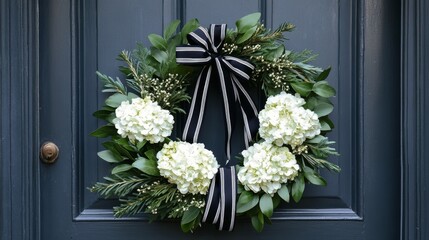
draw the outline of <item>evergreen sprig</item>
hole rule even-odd
[[[99,182],[89,189],[92,192],[97,192],[102,196],[106,198],[111,197],[122,197],[126,196],[131,193],[137,189],[142,185],[151,181],[146,177],[133,175],[125,172],[121,172],[123,173],[116,174],[109,177],[104,177],[106,182]]]

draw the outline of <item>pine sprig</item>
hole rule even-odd
[[[122,197],[126,196],[131,193],[137,189],[142,185],[150,181],[148,178],[140,176],[132,175],[124,173],[113,175],[110,177],[103,177],[107,181],[103,183],[99,182],[89,189],[92,192],[97,192],[102,196],[106,198],[115,196],[118,197]]]
[[[120,80],[118,77],[116,80],[108,76],[97,71],[96,73],[101,81],[102,81],[104,88],[102,91],[103,92],[122,93],[120,94],[127,95],[127,90],[126,88]]]
[[[318,158],[311,154],[302,154],[302,155],[313,168],[325,168],[331,171],[338,172],[342,171],[341,170],[341,168],[337,165],[326,160]]]
[[[316,144],[308,144],[308,146],[313,154],[317,157],[320,158],[326,158],[331,155],[338,156],[339,156],[338,152],[336,152],[335,148],[329,147],[336,142],[333,141],[329,141],[328,138],[325,138]]]

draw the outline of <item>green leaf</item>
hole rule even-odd
[[[318,105],[312,110],[320,117],[326,116],[328,115],[332,112],[334,108],[332,104],[321,102],[323,103],[318,103]]]
[[[244,205],[250,202],[253,198],[254,194],[252,192],[246,191],[244,191],[240,194],[237,204]]]
[[[196,19],[191,19],[185,24],[181,31],[182,41],[185,45],[187,42],[187,34],[188,34],[193,31],[197,29],[200,25],[198,20]]]
[[[150,160],[155,161],[157,160],[156,155],[156,150],[154,149],[150,149],[148,150],[144,153],[146,157]]]
[[[168,57],[167,53],[164,51],[162,51],[156,48],[151,48],[151,56],[159,63],[163,63],[167,61]]]
[[[299,202],[302,197],[305,188],[305,184],[303,174],[299,174],[298,177],[296,177],[294,182],[292,186],[292,196],[295,202]]]
[[[155,48],[165,51],[167,48],[167,42],[162,36],[155,34],[152,34],[148,35],[148,37],[149,40]]]
[[[264,218],[262,213],[260,211],[257,215],[251,217],[251,221],[252,225],[257,232],[262,232],[264,225]]]
[[[313,97],[311,97],[306,100],[306,104],[303,106],[307,109],[312,110],[317,106],[318,102],[317,98]]]
[[[127,164],[122,164],[120,165],[119,165],[113,168],[111,172],[113,174],[115,174],[127,171],[131,169],[132,167],[131,165]]]
[[[284,45],[279,45],[278,47],[269,52],[269,53],[266,57],[268,60],[272,60],[280,58],[283,53],[284,55],[285,49]]]
[[[273,202],[271,197],[269,194],[265,194],[260,198],[259,205],[260,209],[263,214],[269,218],[272,216],[273,212]]]
[[[117,93],[110,96],[105,100],[105,104],[110,107],[116,108],[120,106],[123,101],[127,101],[128,100],[127,96],[119,93]]]
[[[97,153],[97,155],[102,159],[107,162],[113,163],[117,163],[122,161],[122,157],[116,154],[109,150],[104,150]]]
[[[237,204],[237,208],[236,212],[239,213],[243,213],[251,209],[257,205],[259,201],[259,199],[258,195],[253,195],[252,200],[246,203],[247,204],[241,204],[239,201]]]
[[[103,138],[116,135],[117,133],[117,131],[115,127],[114,126],[106,125],[97,129],[91,133],[90,134],[91,136],[99,138]]]
[[[289,202],[290,200],[290,196],[288,186],[285,184],[284,183],[280,189],[279,189],[277,193],[278,193],[278,194],[285,202]]]
[[[200,213],[200,209],[194,206],[192,206],[186,211],[185,211],[181,219],[181,225],[184,225],[193,221],[197,218]]]
[[[130,101],[135,98],[139,98],[141,97],[131,92],[129,92],[127,96],[128,100]]]
[[[312,83],[304,82],[294,82],[292,83],[291,84],[292,88],[298,93],[302,96],[307,97],[311,92],[312,91],[313,85]]]
[[[327,98],[334,96],[335,96],[336,92],[334,88],[329,85],[326,81],[322,81],[314,84],[313,88],[313,92],[314,92],[318,95]]]
[[[180,20],[176,20],[172,21],[164,30],[164,34],[163,32],[164,39],[169,39],[175,34],[176,30],[180,23]]]
[[[258,13],[254,13],[247,15],[236,21],[236,26],[239,34],[240,33],[244,33],[248,31],[250,29],[256,26],[261,16],[261,13],[257,12]]]
[[[148,141],[144,140],[142,141],[137,143],[137,147],[136,145],[138,151],[139,151],[144,147],[147,142]]]
[[[112,111],[106,110],[99,110],[95,112],[94,111],[93,116],[99,119],[106,120],[109,118],[110,118],[113,113]]]
[[[257,26],[255,26],[253,27],[248,30],[242,35],[241,35],[236,39],[236,43],[239,44],[243,43],[252,37],[255,32],[257,28]]]
[[[330,126],[327,122],[323,121],[320,121],[321,127],[321,129],[319,130],[324,131],[330,131],[332,130]]]
[[[311,168],[304,166],[303,171],[304,169],[304,175],[306,179],[310,182],[315,185],[319,185],[326,186],[326,180],[325,180]]]
[[[281,202],[281,199],[278,194],[274,194],[273,198],[272,196],[273,207],[274,209],[278,207],[278,206]]]
[[[332,129],[335,127],[333,122],[332,121],[328,116],[323,116],[325,117],[321,117],[319,120],[322,122],[320,123],[324,122],[328,124],[331,130]]]
[[[129,151],[134,152],[135,152],[136,149],[132,146],[130,144],[128,140],[124,138],[118,138],[120,139],[115,139],[114,142],[119,145],[123,148]]]
[[[331,67],[329,67],[326,69],[320,74],[319,75],[315,80],[317,81],[321,81],[326,79],[328,76],[331,70]]]
[[[157,163],[158,162],[154,161],[140,157],[132,164],[132,166],[149,175],[154,176],[159,176],[159,170],[157,167]]]
[[[103,146],[108,149],[117,151],[119,154],[129,159],[134,160],[134,156],[133,156],[124,148],[117,143],[112,141],[110,141],[102,143]]]
[[[317,135],[317,136],[311,139],[306,140],[307,143],[312,143],[316,144],[321,142],[322,141],[326,139],[326,137],[319,135]]]

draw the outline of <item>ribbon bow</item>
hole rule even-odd
[[[231,157],[231,142],[232,128],[234,121],[234,113],[230,111],[234,106],[238,106],[243,116],[244,128],[244,136],[246,148],[248,148],[250,142],[258,129],[258,112],[255,105],[247,92],[243,86],[242,82],[248,81],[253,70],[254,66],[248,62],[236,57],[224,55],[221,51],[226,34],[226,24],[217,25],[211,24],[208,30],[201,27],[187,35],[189,45],[181,46],[176,47],[176,61],[181,64],[188,65],[202,65],[203,67],[197,79],[189,112],[183,133],[183,139],[189,142],[197,142],[198,137],[203,119],[208,89],[212,76],[219,80],[221,88],[227,131],[226,148],[227,164]],[[218,224],[219,230],[232,230],[234,226],[235,211],[236,203],[235,199],[236,195],[236,175],[234,166],[220,167],[218,174],[213,178],[208,195],[206,207],[202,222],[211,221]]]

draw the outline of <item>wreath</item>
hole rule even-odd
[[[211,25],[208,29],[201,27],[196,19],[190,20],[177,32],[180,20],[173,21],[164,31],[163,36],[152,34],[148,36],[152,46],[148,49],[139,44],[133,52],[122,51],[118,59],[125,64],[119,68],[126,78],[124,82],[97,72],[104,86],[103,92],[109,93],[101,110],[95,111],[94,116],[108,123],[90,134],[96,137],[109,139],[102,144],[106,149],[97,153],[100,158],[114,165],[110,176],[104,178],[105,182],[97,183],[89,189],[105,197],[118,197],[121,203],[114,208],[114,216],[119,217],[145,212],[151,221],[169,218],[180,219],[183,232],[193,231],[204,222],[216,224],[219,230],[233,230],[236,215],[250,217],[253,227],[261,232],[265,222],[269,223],[274,211],[283,201],[287,203],[292,199],[296,202],[300,201],[307,183],[326,186],[326,181],[318,174],[321,167],[339,173],[340,168],[326,159],[331,155],[338,155],[326,135],[334,126],[328,115],[332,112],[333,106],[329,99],[336,94],[335,89],[325,80],[331,68],[323,69],[308,64],[316,57],[310,51],[294,52],[285,49],[283,33],[295,29],[291,23],[284,23],[274,30],[267,29],[259,21],[261,13],[253,13],[236,21],[236,29],[227,29],[225,24]],[[213,153],[197,140],[204,116],[207,93],[214,80],[219,83],[219,98],[224,108],[224,119],[226,124],[225,161],[217,160]],[[230,145],[237,110],[244,125],[245,149],[231,161]],[[171,140],[175,118],[186,117],[182,140]],[[248,90],[259,88],[266,98],[265,107],[259,111]],[[194,90],[191,98],[188,88]],[[184,109],[189,109],[187,115]]]

